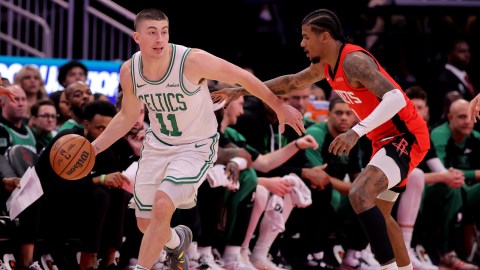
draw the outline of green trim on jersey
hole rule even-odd
[[[212,143],[210,145],[210,150],[211,152],[208,158],[205,162],[201,168],[199,173],[196,175],[192,177],[187,177],[179,178],[172,176],[166,176],[164,180],[172,182],[176,184],[181,184],[196,183],[202,178],[203,178],[208,169],[210,168],[214,161],[213,162],[213,157],[216,155],[215,146],[218,142],[219,137],[217,133],[213,136],[209,138],[212,139]]]
[[[30,150],[31,150],[35,153],[37,153],[35,136],[31,129],[27,126],[25,126],[27,133],[28,134],[23,134],[19,133],[13,129],[2,123],[0,123],[0,126],[4,128],[9,134],[10,146],[16,145],[20,145],[25,147]]]
[[[142,158],[143,151],[145,146],[143,142],[142,143],[142,148],[140,152],[140,156],[139,156],[137,169],[135,173],[135,177],[134,190],[133,195],[135,204],[137,208],[141,211],[147,210],[151,210],[152,209],[152,205],[148,205],[144,206],[139,199],[136,194],[136,190],[135,185],[138,173],[140,167],[139,165]],[[147,129],[146,135],[149,132]],[[150,132],[154,133],[151,130],[150,131]]]
[[[172,56],[170,60],[169,66],[167,71],[161,79],[156,81],[152,81],[147,79],[143,76],[142,55],[140,53],[138,67],[139,68],[139,72],[138,72],[141,78],[146,82],[153,85],[157,85],[163,83],[169,76],[173,68],[173,64],[175,59],[176,53],[176,48],[175,44],[171,44],[172,46]]]
[[[135,57],[138,52],[134,54],[131,59],[131,72],[133,87],[134,95],[137,96],[137,89],[135,75]]]
[[[201,85],[196,89],[190,92],[191,91],[188,91],[184,85],[183,81],[184,75],[184,70],[185,62],[187,57],[191,51],[191,48],[188,48],[184,53],[181,60],[180,67],[179,78],[180,86],[182,90],[186,95],[191,96],[195,94],[201,90]]]

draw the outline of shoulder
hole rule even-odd
[[[446,122],[432,129],[431,134],[431,140],[434,141],[444,138],[445,139],[449,138],[451,133],[448,122]]]
[[[343,69],[346,71],[351,71],[360,72],[363,70],[369,69],[373,67],[377,68],[377,65],[374,59],[369,55],[362,51],[353,51],[355,52],[348,53],[345,57],[342,63]]]
[[[124,72],[123,73],[128,71],[130,74],[132,65],[132,59],[130,59],[126,61],[121,65],[120,69],[120,73]]]

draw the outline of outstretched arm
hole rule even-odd
[[[478,94],[474,99],[470,101],[468,112],[468,115],[472,118],[470,119],[476,123],[478,118],[480,121],[480,94]]]
[[[99,137],[92,142],[92,143],[97,155],[109,147],[120,138],[124,136],[135,124],[140,115],[143,104],[134,94],[131,72],[131,64],[130,60],[123,64],[120,70],[120,82],[123,92],[122,107]]]
[[[185,66],[185,76],[190,80],[194,82],[199,82],[203,79],[217,80],[222,82],[241,85],[251,94],[256,96],[266,103],[271,108],[275,111],[278,119],[281,132],[283,132],[285,123],[289,125],[299,134],[305,131],[302,119],[303,118],[299,111],[292,107],[285,104],[266,87],[259,79],[249,72],[233,64],[204,51],[198,49],[191,52],[187,58]]]
[[[283,75],[264,82],[264,83],[271,91],[277,95],[283,95],[295,90],[302,89],[309,85],[310,85],[321,80],[325,77],[322,69],[315,66],[311,66],[295,74]],[[238,98],[241,96],[250,94],[245,88],[241,87],[234,88],[225,88],[211,93],[212,99],[215,101],[213,102],[225,100],[228,105],[229,102]]]

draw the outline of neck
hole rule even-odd
[[[72,119],[77,122],[77,123],[82,124],[82,123],[84,119],[82,119],[79,117],[75,115],[72,115]]]
[[[452,137],[455,143],[460,144],[464,141],[467,136],[466,136],[462,134],[456,133],[452,133]]]
[[[334,138],[335,138],[341,133],[339,133],[333,128],[331,123],[327,123],[327,125],[329,132],[332,136]]]
[[[334,42],[331,49],[333,52],[326,60],[326,61],[329,65],[331,67],[332,71],[336,68],[337,61],[341,52],[341,49],[344,43],[340,41],[334,41]]]

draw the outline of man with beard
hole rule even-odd
[[[425,122],[417,112],[413,104],[400,87],[383,68],[371,53],[360,47],[349,43],[343,33],[340,21],[334,12],[326,9],[319,9],[307,15],[302,22],[302,39],[300,43],[311,63],[309,67],[295,74],[284,75],[265,82],[268,87],[277,94],[283,94],[325,79],[334,90],[349,106],[359,118],[359,123],[346,132],[336,136],[327,150],[335,155],[347,155],[361,137],[365,135],[372,141],[373,155],[366,167],[353,182],[349,194],[351,204],[362,225],[376,257],[384,270],[398,269],[407,270],[413,269],[398,225],[391,215],[391,211],[399,194],[405,190],[408,175],[424,157],[430,147],[428,129]],[[212,94],[213,100],[223,100],[244,93],[244,89],[240,87],[232,89],[224,89]]]
[[[77,81],[68,85],[65,91],[65,96],[69,105],[70,109],[72,113],[72,118],[67,121],[59,128],[59,132],[66,129],[70,129],[74,127],[83,128],[83,124],[84,118],[83,109],[86,104],[93,101],[93,96],[92,92],[90,88],[86,83],[81,81]]]

